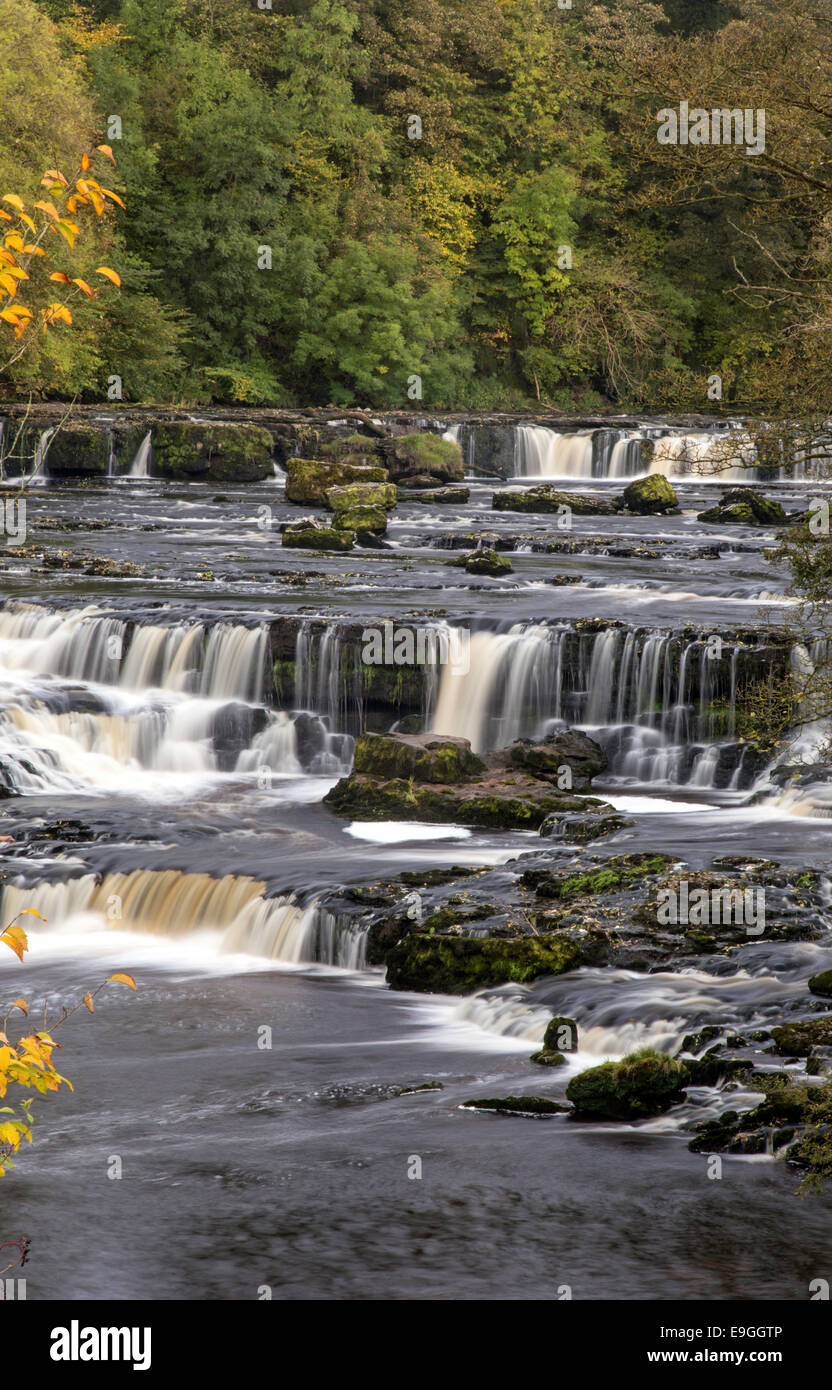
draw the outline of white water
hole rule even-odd
[[[152,432],[148,431],[140,444],[132,463],[129,473],[130,477],[136,479],[147,479],[149,475],[149,464],[151,449]]]

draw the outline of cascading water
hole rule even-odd
[[[467,738],[478,753],[501,748],[522,737],[539,739],[563,721],[584,728],[603,745],[610,761],[609,777],[625,782],[738,788],[749,786],[757,770],[751,766],[744,772],[745,751],[733,738],[739,648],[734,646],[715,659],[706,638],[685,639],[663,632],[609,628],[596,633],[580,633],[571,628],[516,625],[507,632],[478,632],[472,638],[468,673],[444,672],[431,727],[435,733]]]
[[[148,431],[141,442],[134,458],[128,475],[134,479],[147,479],[149,475],[149,465],[151,449],[152,432]]]
[[[208,874],[144,870],[100,876],[90,874],[56,883],[44,883],[28,888],[22,880],[7,883],[0,891],[0,918],[9,923],[23,912],[35,910],[46,922],[50,932],[81,930],[117,930],[147,933],[167,937],[198,936],[210,953],[244,953],[290,964],[319,963],[354,970],[364,968],[366,931],[353,923],[344,923],[314,901],[304,905],[288,897],[263,897],[264,883],[245,876],[212,877]]]

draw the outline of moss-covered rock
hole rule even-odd
[[[564,508],[576,515],[614,515],[619,509],[615,502],[602,498],[594,498],[583,495],[561,491],[551,485],[545,484],[537,487],[520,490],[504,490],[493,494],[492,509],[496,511],[505,511],[542,514],[562,512]]]
[[[326,504],[334,513],[352,512],[358,509],[374,509],[383,511],[391,509],[396,505],[398,498],[397,490],[394,484],[381,482],[350,483],[328,489],[326,495]]]
[[[282,536],[283,547],[323,551],[346,552],[354,547],[356,537],[354,532],[349,530],[337,530],[319,525],[314,519],[305,519],[304,521],[286,526]]]
[[[335,529],[341,531],[353,531],[361,537],[361,533],[369,533],[374,536],[386,535],[387,527],[387,513],[383,508],[363,507],[356,507],[336,512],[333,523]]]
[[[661,474],[651,474],[646,477],[634,480],[623,492],[623,502],[629,511],[643,515],[664,514],[678,510],[678,500],[676,492],[665,476]]]
[[[808,982],[808,987],[811,993],[824,998],[832,998],[832,969],[815,975],[810,978]]]
[[[580,790],[588,786],[592,778],[598,775],[606,769],[608,760],[602,748],[593,740],[579,730],[566,730],[537,743],[527,740],[519,740],[510,747],[507,756],[513,765],[524,769],[536,777],[558,783],[563,780],[564,769],[568,769],[571,775],[570,789]]]
[[[430,505],[463,505],[468,504],[470,493],[468,488],[456,486],[441,488],[429,488],[422,490],[399,488],[399,500],[403,502]]]
[[[368,464],[342,459],[315,460],[299,458],[289,458],[286,463],[287,476],[285,494],[287,501],[301,504],[328,505],[327,495],[330,490],[356,484],[386,483],[388,476],[387,470],[379,464]]]
[[[273,441],[268,431],[253,424],[201,424],[194,422],[176,422],[156,425],[152,431],[154,474],[162,478],[186,481],[208,481],[220,483],[244,483],[260,481],[273,476]]]
[[[523,1115],[535,1115],[556,1114],[568,1112],[570,1107],[543,1097],[529,1096],[489,1098],[479,1098],[462,1102],[462,1108],[490,1111],[500,1113]]]
[[[816,1019],[792,1023],[773,1028],[771,1032],[779,1055],[797,1057],[808,1057],[815,1046],[832,1046],[832,1015]]]
[[[507,556],[500,554],[492,549],[483,549],[468,553],[447,562],[451,566],[464,568],[468,573],[493,577],[498,577],[512,572],[513,566]]]
[[[684,1099],[684,1087],[689,1078],[685,1065],[668,1056],[648,1048],[626,1056],[620,1063],[608,1062],[580,1073],[569,1082],[566,1093],[579,1115],[603,1119],[631,1120],[660,1114]]]
[[[789,518],[783,507],[775,501],[744,487],[731,489],[725,492],[716,506],[699,514],[697,520],[711,524],[738,524],[756,526],[780,526],[788,522]]]
[[[469,994],[479,989],[509,982],[524,983],[547,974],[559,974],[577,967],[584,960],[580,946],[572,940],[552,937],[525,937],[512,940],[465,937],[446,937],[413,933],[397,943],[387,954],[387,981],[392,988],[426,993]]]
[[[62,426],[48,441],[44,450],[43,467],[45,474],[50,477],[75,477],[104,476],[108,475],[111,446],[111,435],[106,430],[68,423]],[[23,465],[26,473],[32,473],[41,433],[33,430],[25,448],[33,457]]]
[[[391,478],[397,482],[406,480],[415,475],[429,475],[432,479],[442,482],[460,482],[464,476],[463,456],[459,444],[432,433],[416,433],[398,437],[386,442],[383,447],[385,460]]]
[[[401,778],[411,778],[420,783],[447,784],[453,785],[485,773],[485,764],[473,753],[467,740],[430,734],[411,736],[397,734],[379,735],[365,733],[359,736],[355,749],[353,771],[386,780]]]

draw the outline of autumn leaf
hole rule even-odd
[[[111,190],[102,187],[101,192],[107,197],[118,204],[122,208],[126,210],[126,206],[121,197]]]
[[[41,200],[35,203],[34,207],[47,213],[47,214],[55,219],[59,219],[60,215],[58,210],[54,203]]]
[[[3,196],[2,202],[3,201],[8,203],[20,212],[25,212],[25,205],[22,199],[17,194],[8,194]]]
[[[92,994],[88,991],[83,998],[83,1003],[90,1013],[94,1013],[93,999]]]
[[[0,936],[0,942],[8,946],[22,962],[24,951],[28,949],[28,942],[26,934],[22,928],[15,926],[8,926]]]
[[[22,909],[18,915],[35,915],[40,920],[44,922],[48,920],[36,909],[32,908]]]
[[[111,146],[103,144],[96,147],[99,152],[103,153],[108,160],[115,166],[116,163]]]
[[[21,997],[13,1002],[10,1008],[19,1008],[27,1017],[29,1011],[27,1001]]]
[[[131,976],[125,973],[118,972],[110,977],[106,983],[115,982],[123,983],[135,991],[137,988],[135,982]]]
[[[84,295],[91,300],[95,298],[94,292],[84,279],[76,278],[71,282],[79,287]]]
[[[55,281],[63,283],[70,283],[69,277],[63,272],[56,271],[50,274],[49,278],[51,281]]]
[[[85,152],[81,157],[81,169],[86,172],[91,166],[91,162],[89,157]]]
[[[121,283],[121,279],[117,272],[108,267],[103,266],[97,268],[95,273],[101,274],[111,280],[113,284],[120,287]]]

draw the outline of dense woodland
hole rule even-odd
[[[1,184],[29,199],[47,167],[74,166],[79,148],[106,138],[118,158],[112,184],[124,199],[76,249],[71,273],[83,275],[103,258],[121,270],[122,291],[92,305],[71,331],[51,333],[6,376],[4,394],[106,399],[108,377],[120,374],[126,401],[409,406],[420,377],[423,407],[690,410],[816,413],[829,408],[832,347],[832,10],[826,0],[665,0],[664,9],[636,0],[561,8],[554,0],[298,0],[130,0],[0,0]],[[683,100],[692,106],[766,109],[766,152],[750,157],[742,147],[659,145],[656,112]],[[707,379],[722,377],[723,401],[708,400]]]

